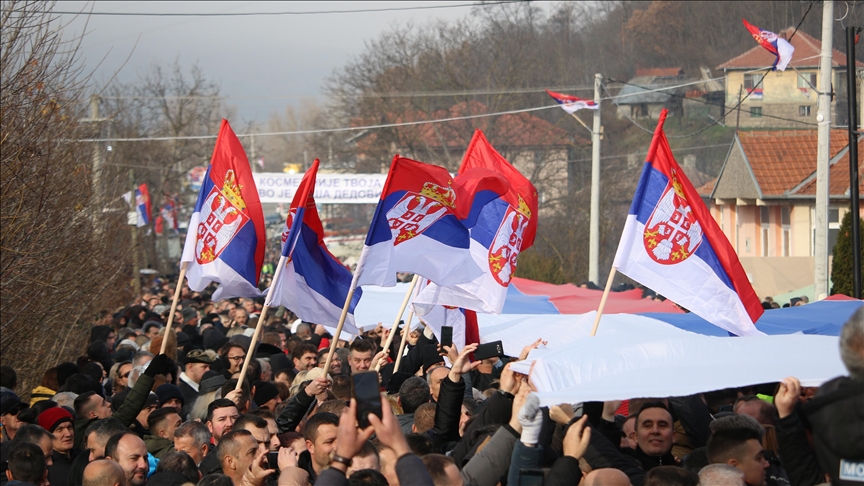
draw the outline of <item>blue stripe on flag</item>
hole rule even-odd
[[[336,307],[342,308],[352,279],[350,271],[336,261],[322,248],[318,244],[318,236],[313,229],[304,223],[293,253],[291,262],[297,274],[302,276],[310,289],[322,296]],[[355,291],[348,311],[353,312],[362,294],[362,290],[358,287]]]
[[[250,248],[256,248],[257,237],[253,221],[249,219],[239,230],[235,236],[218,257],[246,280],[254,287],[257,287],[255,262],[253,258],[250,258]],[[189,231],[195,231],[191,227]]]

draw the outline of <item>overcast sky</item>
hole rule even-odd
[[[221,83],[221,93],[230,97],[229,103],[237,107],[241,119],[264,122],[272,111],[282,112],[287,103],[295,103],[304,97],[320,96],[320,88],[327,77],[363,50],[365,43],[394,26],[407,23],[421,25],[434,19],[454,20],[471,14],[471,7],[452,7],[471,3],[465,0],[453,2],[175,2],[84,2],[58,1],[55,11],[119,12],[193,13],[216,12],[223,13],[348,10],[446,5],[451,8],[363,13],[210,17],[79,16],[64,15],[66,37],[87,30],[82,46],[85,64],[95,71],[95,81],[103,83],[122,66],[118,76],[121,81],[131,81],[155,62],[166,65],[178,59],[185,64],[199,63],[207,77]],[[549,3],[534,2],[548,12]]]

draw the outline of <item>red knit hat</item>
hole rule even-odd
[[[53,407],[46,410],[38,416],[37,421],[40,426],[48,431],[53,433],[58,426],[60,424],[67,421],[71,423],[73,420],[72,414],[68,411],[61,407]]]

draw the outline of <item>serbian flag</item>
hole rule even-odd
[[[319,162],[316,158],[312,165],[303,178],[293,198],[282,235],[282,255],[287,258],[285,267],[273,283],[269,292],[270,306],[283,305],[303,320],[336,329],[342,309],[351,285],[352,274],[327,248],[324,242],[324,230],[313,198]],[[355,325],[353,313],[362,293],[358,288],[353,295],[344,326],[349,334],[360,334]]]
[[[563,94],[546,90],[547,93],[557,102],[562,106],[560,107],[569,114],[572,114],[579,110],[584,109],[596,110],[599,109],[599,105],[592,100],[586,100],[570,95]]]
[[[369,230],[355,273],[355,285],[395,286],[397,272],[415,273],[442,285],[452,285],[470,281],[482,274],[469,252],[469,232],[457,215],[457,197],[450,174],[445,168],[408,159],[396,155],[393,161]]]
[[[665,108],[661,113],[624,228],[613,265],[623,274],[663,295],[708,321],[738,336],[764,335],[753,325],[762,313],[763,309],[731,245],[712,217],[691,183],[674,159],[662,128],[667,112]]]
[[[452,339],[458,350],[462,349],[465,345],[480,342],[479,328],[475,311],[456,307],[439,305],[423,306],[424,315],[417,315],[419,321],[429,327],[437,339],[441,340],[441,327],[448,326],[453,327]],[[417,285],[416,295],[420,295],[432,282],[422,278]],[[417,306],[415,303],[415,315]]]
[[[140,227],[144,226],[150,223],[151,215],[151,201],[147,184],[142,184],[135,190],[136,205],[136,209],[138,216],[137,226]]]
[[[425,316],[433,305],[444,305],[474,310],[478,312],[500,314],[503,308],[509,284],[516,271],[518,254],[533,245],[537,226],[538,197],[535,187],[492,147],[481,131],[477,129],[468,148],[455,181],[459,192],[466,192],[465,196],[460,195],[461,200],[467,202],[462,219],[470,232],[470,246],[472,259],[484,272],[470,282],[449,286],[431,284],[425,287],[413,301],[415,312],[418,316]],[[486,172],[496,174],[503,180],[503,184],[493,184]]]
[[[190,221],[181,261],[187,263],[187,278],[190,289],[202,292],[212,281],[221,284],[212,297],[214,301],[236,297],[258,297],[262,295],[257,286],[263,261],[266,236],[263,212],[249,162],[239,140],[231,129],[227,121],[223,119],[210,164],[207,169]]]
[[[794,52],[794,48],[788,41],[769,31],[761,29],[749,23],[744,19],[742,19],[743,24],[752,35],[756,42],[776,57],[772,68],[777,71],[784,71],[791,60]]]

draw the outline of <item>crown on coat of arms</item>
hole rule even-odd
[[[672,187],[676,194],[680,197],[686,200],[686,197],[683,190],[683,186],[677,176],[677,171],[673,168],[671,171],[671,179]]]
[[[224,183],[221,192],[223,195],[230,203],[241,211],[245,210],[246,206],[241,194],[242,186],[237,181],[233,170],[228,170],[226,173]]]
[[[455,207],[456,193],[451,187],[444,188],[436,184],[429,182],[425,182],[420,192],[421,195],[437,201],[450,208]]]
[[[532,215],[531,210],[527,204],[521,196],[520,194],[519,197],[518,207],[517,210],[528,218],[530,219]]]

